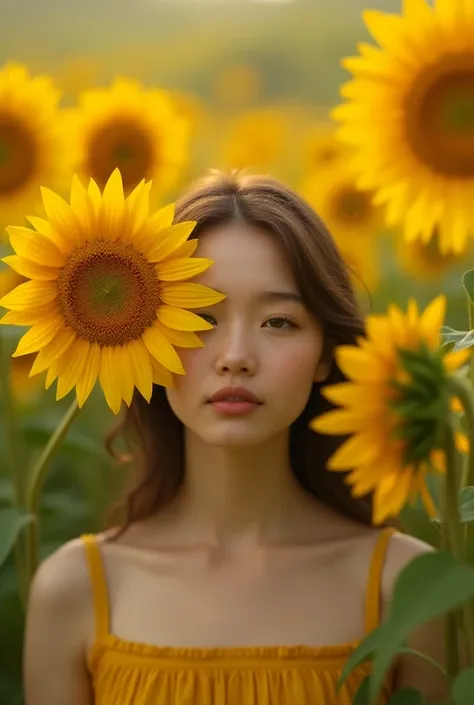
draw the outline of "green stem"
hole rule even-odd
[[[466,546],[460,517],[459,504],[460,476],[458,464],[458,455],[452,430],[448,425],[445,445],[447,465],[446,470],[446,499],[444,525],[449,549],[456,560],[460,563],[466,562]],[[470,663],[474,666],[474,605],[472,601],[465,604],[462,610],[463,622],[469,649]],[[447,638],[450,642],[450,648],[454,648],[453,639],[451,632],[452,625],[448,625],[448,631]],[[457,634],[453,633],[457,648]],[[460,378],[452,378],[458,382]]]
[[[450,682],[454,680],[459,672],[460,665],[459,652],[459,642],[458,638],[456,612],[451,612],[446,615],[445,622],[445,641],[447,672]],[[450,513],[452,488],[453,483],[450,478],[455,477],[456,469],[456,459],[452,454],[447,452],[447,469],[445,481],[445,486],[441,540],[441,546],[442,550],[453,552],[452,548],[451,523]],[[448,428],[448,438],[450,435],[450,429]],[[450,442],[450,451],[453,444]]]
[[[3,424],[5,436],[4,454],[7,464],[10,478],[12,482],[13,492],[12,506],[18,509],[24,508],[24,491],[23,474],[25,466],[20,455],[19,432],[16,409],[13,400],[11,385],[11,353],[0,334],[0,367],[1,379],[0,386],[2,399],[3,417]],[[26,607],[27,580],[26,579],[24,559],[23,533],[21,533],[15,542],[13,553],[20,597],[23,607]]]
[[[56,428],[35,464],[32,470],[27,494],[26,503],[27,510],[36,516],[38,515],[39,507],[39,502],[49,464],[55,452],[63,438],[67,433],[79,410],[76,399],[70,406]],[[38,520],[27,526],[27,567],[28,589],[38,564],[39,524]]]
[[[468,296],[468,302],[469,324],[469,329],[470,331],[474,330],[474,304]],[[470,360],[470,376],[471,384],[474,384],[474,355],[471,353]]]

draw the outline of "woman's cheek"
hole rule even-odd
[[[304,346],[298,346],[275,359],[271,362],[272,373],[279,382],[282,388],[287,386],[291,389],[295,389],[299,387],[307,388],[313,382],[317,366],[319,360],[319,356],[315,357],[314,349],[306,350]]]

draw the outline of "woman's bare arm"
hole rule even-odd
[[[438,702],[447,696],[448,687],[446,678],[441,671],[422,658],[408,654],[403,654],[399,659],[395,674],[395,686],[397,690],[409,687],[419,690],[424,696],[427,702]],[[388,614],[393,585],[400,571],[415,558],[431,550],[429,546],[418,540],[406,535],[396,534],[392,539],[389,549],[384,574],[383,586],[384,602],[384,613]],[[408,644],[412,649],[424,654],[444,667],[446,662],[444,627],[444,619],[439,619],[418,627],[408,639]]]
[[[94,629],[94,624],[90,583],[82,544],[78,539],[64,545],[44,562],[37,571],[32,586],[28,608],[24,652],[24,680],[26,705],[93,705],[92,687],[86,664],[86,648]]]

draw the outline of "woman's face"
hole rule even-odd
[[[217,305],[195,311],[213,325],[213,329],[200,334],[204,348],[178,350],[186,372],[184,376],[175,375],[175,387],[167,390],[168,400],[175,414],[189,430],[210,444],[236,446],[261,443],[287,431],[305,408],[314,380],[324,378],[328,365],[322,358],[323,340],[320,325],[302,303],[293,275],[276,241],[265,231],[241,223],[232,223],[209,231],[200,239],[197,254],[213,260],[214,264],[195,280],[226,294],[226,299]],[[259,403],[245,399],[252,394]]]

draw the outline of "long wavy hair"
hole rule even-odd
[[[306,307],[321,323],[328,348],[343,344],[355,344],[358,336],[364,335],[363,320],[351,282],[350,273],[324,223],[307,203],[288,187],[271,178],[235,173],[229,175],[215,172],[194,186],[176,205],[175,222],[192,220],[197,222],[192,237],[202,237],[209,229],[236,221],[261,228],[271,234],[282,250],[290,266]],[[108,435],[106,444],[113,457],[131,462],[133,476],[112,516],[119,519],[118,536],[134,522],[147,518],[169,504],[179,492],[185,475],[183,425],[170,408],[164,388],[155,385],[150,403],[137,393],[116,426]],[[320,384],[314,383],[307,405],[290,429],[290,456],[292,472],[305,490],[340,514],[366,525],[371,525],[372,506],[371,497],[353,498],[345,481],[345,473],[327,471],[326,465],[329,458],[347,437],[321,436],[308,428],[309,420],[333,407],[320,393]],[[334,361],[325,384],[344,381],[344,375]],[[131,450],[128,456],[118,456],[114,451],[114,443],[120,436]]]

